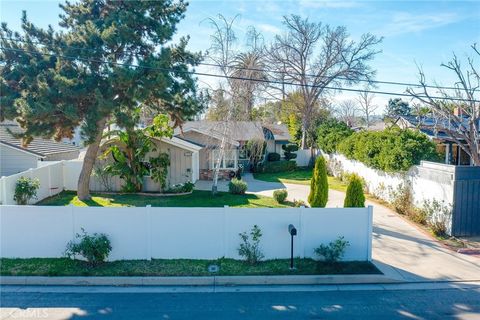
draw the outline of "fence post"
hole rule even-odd
[[[228,205],[224,205],[223,216],[223,237],[224,257],[226,258],[230,258],[228,252],[229,248],[228,237],[229,239],[228,216],[228,211],[229,207]]]
[[[147,205],[146,206],[146,224],[147,244],[147,255],[146,260],[151,260],[152,258],[152,237],[151,218],[151,205],[149,204]]]
[[[300,248],[300,253],[299,251],[300,258],[302,258],[306,257],[305,250],[305,237],[304,218],[304,214],[305,206],[300,206],[299,211],[299,229],[298,233]]]
[[[5,205],[7,205],[7,199],[6,182],[6,176],[2,176],[0,179],[0,186],[1,190],[0,199],[0,204]]]
[[[48,193],[51,198],[52,195],[52,187],[51,170],[51,165],[49,165],[47,166],[48,178]]]
[[[367,208],[367,217],[368,221],[367,236],[367,260],[370,261],[372,260],[372,242],[373,222],[373,207],[374,206],[370,205]]]

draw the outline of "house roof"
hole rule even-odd
[[[270,124],[266,125],[256,121],[235,121],[229,123],[230,139],[237,141],[245,141],[257,139],[264,140],[265,138],[263,131],[265,127],[273,133],[275,140],[289,140],[290,138],[287,127],[282,124]],[[182,129],[177,128],[174,134],[179,135],[182,131],[187,132],[192,130],[215,137],[222,137],[224,134],[224,126],[225,122],[219,121],[188,121],[182,125]]]
[[[272,132],[274,136],[274,140],[279,140],[290,141],[291,139],[290,132],[289,134],[288,127],[284,124],[263,124],[263,126]]]
[[[183,139],[176,137],[169,138],[163,137],[158,140],[160,140],[168,144],[169,144],[194,152],[198,151],[202,149],[202,146],[197,145]]]
[[[26,152],[41,158],[54,154],[70,152],[79,152],[81,149],[73,145],[61,142],[57,142],[53,140],[35,137],[26,148],[22,146],[21,139],[14,137],[9,131],[13,133],[21,133],[24,131],[14,122],[9,121],[0,123],[0,143],[7,146],[21,151]]]
[[[437,118],[425,116],[403,115],[398,118],[395,123],[402,121],[407,124],[408,127],[412,128],[416,128],[420,131],[431,137],[442,139],[449,138],[449,134],[442,130],[442,128],[453,130],[456,128],[454,123],[449,122],[446,118]],[[463,117],[462,125],[458,127],[465,126],[463,127],[468,128],[468,121],[469,121],[467,117]]]

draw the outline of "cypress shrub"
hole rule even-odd
[[[344,207],[365,207],[365,197],[363,191],[363,187],[361,178],[357,175],[352,175],[351,179],[350,177],[350,182],[347,188],[346,196],[344,202]]]
[[[315,162],[315,166],[313,174],[311,181],[310,192],[308,199],[311,207],[325,207],[327,203],[328,199],[328,187],[327,172],[326,163],[324,157],[318,156]]]

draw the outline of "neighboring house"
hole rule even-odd
[[[195,183],[199,178],[199,151],[203,148],[197,145],[176,137],[168,138],[165,137],[161,138],[152,138],[156,150],[148,153],[145,158],[145,165],[148,165],[148,159],[157,156],[160,152],[169,154],[170,162],[167,177],[167,186],[171,186],[189,181]],[[145,176],[143,183],[143,191],[148,192],[157,192],[161,190],[160,185],[152,180],[150,176]],[[90,183],[90,190],[95,191],[106,191],[104,187],[100,181],[94,177]],[[119,177],[113,177],[111,180],[111,191],[120,191],[123,183]],[[108,147],[112,144],[114,140],[107,140],[102,143],[99,151],[99,155],[104,153]],[[114,161],[113,157],[110,155],[106,162]],[[105,165],[105,163],[99,162],[100,165]],[[120,144],[118,148],[123,148]]]
[[[175,136],[195,144],[201,147],[199,154],[199,175],[201,180],[211,180],[213,177],[213,169],[215,166],[215,162],[219,157],[220,147],[223,138],[226,146],[225,154],[223,158],[220,162],[220,169],[219,178],[228,179],[232,171],[236,171],[240,167],[249,168],[249,156],[246,147],[248,141],[255,140],[266,141],[266,154],[274,152],[278,153],[283,156],[282,145],[289,143],[290,137],[286,126],[280,124],[266,125],[259,122],[239,121],[228,123],[228,127],[225,127],[226,123],[218,121],[190,121],[175,130]]]
[[[457,143],[450,141],[448,133],[441,130],[442,127],[449,128],[450,126],[446,120],[425,116],[404,115],[398,117],[394,124],[403,129],[407,128],[417,130],[427,135],[430,139],[436,143],[438,152],[445,155],[445,164],[460,165],[470,165],[471,161],[470,157]],[[466,118],[464,122],[468,122]]]
[[[0,176],[6,176],[18,173],[38,166],[38,161],[52,161],[76,159],[79,155],[80,149],[73,145],[42,138],[35,138],[26,148],[22,147],[21,140],[13,136],[10,132],[17,133],[21,133],[22,129],[14,122],[10,121],[0,122]]]

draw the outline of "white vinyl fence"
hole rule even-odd
[[[20,177],[26,177],[34,179],[39,179],[40,183],[40,187],[37,193],[37,199],[32,199],[29,203],[34,203],[48,197],[59,193],[64,190],[65,185],[65,181],[70,179],[65,179],[69,174],[65,175],[65,164],[71,161],[63,161],[61,162],[56,162],[33,169],[28,170],[20,173],[0,178],[0,204],[6,205],[15,204],[14,197],[15,186],[17,181]]]
[[[311,162],[312,156],[312,154],[314,159],[319,153],[320,152],[316,149],[310,150],[312,149],[300,149],[295,152],[297,156],[295,160],[297,164],[297,166],[302,167],[309,166]]]
[[[261,246],[266,258],[288,258],[290,254],[290,236],[287,225],[292,224],[299,230],[294,240],[294,255],[298,257],[314,257],[314,248],[343,236],[351,244],[346,250],[344,260],[371,260],[372,208],[287,208],[283,209],[263,208],[250,209],[230,208],[201,208],[115,207],[0,206],[0,249],[1,257],[8,258],[61,257],[67,245],[83,227],[87,233],[106,233],[111,240],[113,249],[109,260],[162,258],[166,259],[183,258],[194,259],[239,258],[237,251],[240,243],[239,233],[252,230],[253,225],[258,225],[262,231]]]

